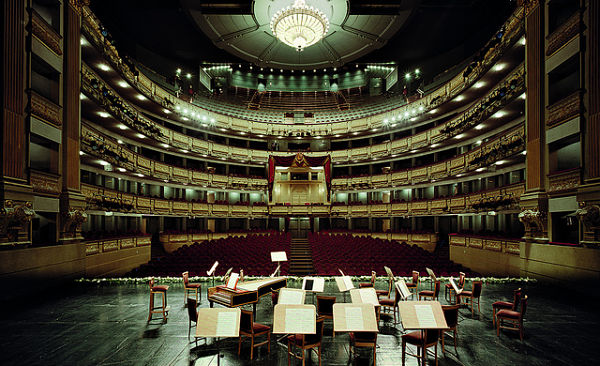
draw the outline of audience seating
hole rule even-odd
[[[516,311],[519,305],[522,295],[522,290],[523,289],[519,288],[513,291],[513,302],[497,301],[492,304],[493,312],[493,326],[496,327],[496,315],[497,311],[505,309]]]
[[[302,365],[305,365],[305,350],[313,350],[318,355],[318,365],[321,366],[321,344],[323,333],[323,322],[325,320],[321,317],[316,318],[316,334],[298,334],[287,336],[288,344],[288,366],[291,366],[291,356],[302,360]],[[300,356],[296,355],[294,348],[298,348],[301,352]],[[318,348],[317,352],[314,348]]]
[[[253,315],[252,311],[245,310],[241,310],[240,328],[238,342],[238,356],[241,352],[242,337],[250,337],[251,341],[250,356],[251,361],[253,358],[253,352],[254,348],[267,344],[268,348],[268,353],[270,353],[270,341],[271,327],[258,323],[254,322]],[[255,343],[254,338],[257,336],[264,335],[266,334],[267,340],[259,343]]]
[[[330,233],[320,232],[318,233],[309,233],[308,237],[313,257],[313,264],[316,275],[329,276],[337,275],[340,264],[344,265],[343,271],[348,275],[355,276],[371,275],[371,271],[383,271],[383,267],[388,266],[398,277],[411,276],[414,269],[421,275],[425,276],[427,266],[440,276],[458,276],[458,272],[465,271],[462,266],[444,258],[439,257],[416,245],[410,245],[391,240],[354,236],[349,233]],[[475,276],[476,273],[468,272],[469,276]]]
[[[167,292],[170,286],[166,285],[155,285],[154,277],[151,277],[149,281],[150,293],[150,297],[149,312],[148,321],[152,320],[152,314],[159,313],[163,314],[163,318],[166,322],[169,309],[167,305]],[[155,294],[160,294],[162,298],[162,305],[158,307],[154,307]]]
[[[512,310],[504,309],[499,311],[496,315],[497,320],[496,321],[497,336],[499,336],[500,328],[519,331],[520,340],[523,341],[524,330],[523,323],[523,318],[524,318],[527,306],[528,296],[526,295],[520,300],[521,311],[519,312]],[[508,325],[504,325],[504,322],[510,323]]]
[[[222,275],[228,268],[233,267],[236,273],[243,268],[245,274],[251,276],[269,276],[276,267],[271,261],[270,252],[275,251],[284,251],[289,252],[291,237],[289,233],[272,232],[268,235],[259,235],[251,234],[245,237],[236,236],[186,245],[166,256],[153,259],[147,264],[132,271],[130,275],[135,277],[158,276],[168,276],[175,277],[188,270],[190,276],[206,276],[206,271],[211,268],[216,259],[220,262],[216,272]],[[284,276],[289,270],[289,262],[281,262],[281,272]]]

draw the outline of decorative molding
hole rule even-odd
[[[600,207],[597,205],[586,205],[574,212],[579,219],[586,227],[586,229],[590,230],[594,230],[600,228]]]
[[[52,51],[59,56],[63,54],[62,45],[61,43],[62,39],[61,35],[53,28],[39,15],[35,9],[31,8],[31,26],[32,34],[38,38],[42,42]]]
[[[545,228],[544,223],[546,215],[542,212],[536,209],[525,209],[518,215],[519,221],[523,223],[525,227],[525,235],[528,237],[532,237],[543,236],[546,231]]]
[[[30,172],[30,183],[35,193],[49,194],[58,196],[61,191],[61,186],[60,177],[32,170]]]
[[[577,189],[580,183],[580,169],[578,168],[572,170],[551,174],[548,175],[548,186],[547,193],[553,193],[569,191]]]
[[[547,126],[553,127],[559,124],[577,116],[582,112],[582,105],[581,101],[583,94],[583,90],[577,90],[577,91],[558,101],[546,107],[548,112],[548,117],[546,121]]]
[[[11,200],[5,200],[3,206],[0,210],[0,236],[7,237],[12,241],[16,241],[18,235],[18,231],[24,230],[28,230],[27,226],[30,222],[35,213],[31,202],[27,202],[17,203]]]
[[[81,225],[87,221],[87,213],[83,210],[78,208],[76,209],[71,208],[69,211],[63,213],[63,232],[73,233],[74,235],[81,230]]]
[[[557,29],[549,35],[547,37],[548,45],[546,51],[546,55],[548,56],[553,54],[569,41],[581,32],[582,28],[581,17],[580,11],[578,11],[566,21]]]
[[[539,0],[521,0],[520,3],[524,8],[525,12],[525,15],[528,16],[539,6],[540,2]]]
[[[80,14],[82,13],[82,8],[85,6],[89,6],[90,4],[90,0],[69,0],[69,3],[76,12]]]
[[[29,90],[30,98],[30,106],[31,114],[37,117],[58,127],[62,127],[62,107],[49,100],[42,96],[32,90]]]

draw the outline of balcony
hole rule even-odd
[[[62,45],[62,38],[60,34],[53,28],[39,15],[35,9],[31,8],[31,30],[33,35],[37,38],[53,52],[59,56],[63,54]]]
[[[581,18],[581,14],[578,10],[573,16],[571,16],[568,20],[552,33],[547,36],[547,44],[546,55],[549,56],[557,51],[566,44],[573,38],[581,32],[582,26]]]
[[[565,171],[554,172],[547,175],[548,179],[548,193],[563,193],[576,191],[580,183],[581,177],[581,172],[580,168],[572,168],[574,169],[563,170]]]
[[[578,90],[573,93],[551,105],[547,106],[548,116],[546,121],[547,127],[554,127],[573,118],[577,117],[581,113],[583,104],[582,105],[583,92],[582,90]]]
[[[50,124],[60,128],[62,125],[62,107],[44,97],[32,90],[29,90],[30,98],[30,106],[31,114],[40,119]]]

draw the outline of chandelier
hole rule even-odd
[[[299,51],[314,44],[323,38],[327,33],[329,26],[329,21],[326,15],[319,10],[311,6],[307,6],[304,0],[295,0],[294,5],[281,9],[275,13],[271,20],[270,25],[273,34],[284,43],[294,48]]]

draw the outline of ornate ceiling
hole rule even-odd
[[[196,6],[191,0],[184,7],[197,25],[216,46],[240,58],[264,67],[291,69],[305,69],[335,67],[341,66],[385,45],[407,21],[418,3],[418,0],[409,0],[396,3],[393,11],[386,14],[370,11],[363,14],[350,12],[350,0],[306,0],[307,5],[317,8],[327,15],[330,22],[329,30],[324,39],[300,52],[278,40],[272,33],[269,24],[273,15],[280,9],[292,4],[294,0],[253,0],[250,13],[239,12],[223,13],[206,11],[206,3],[201,7]]]

